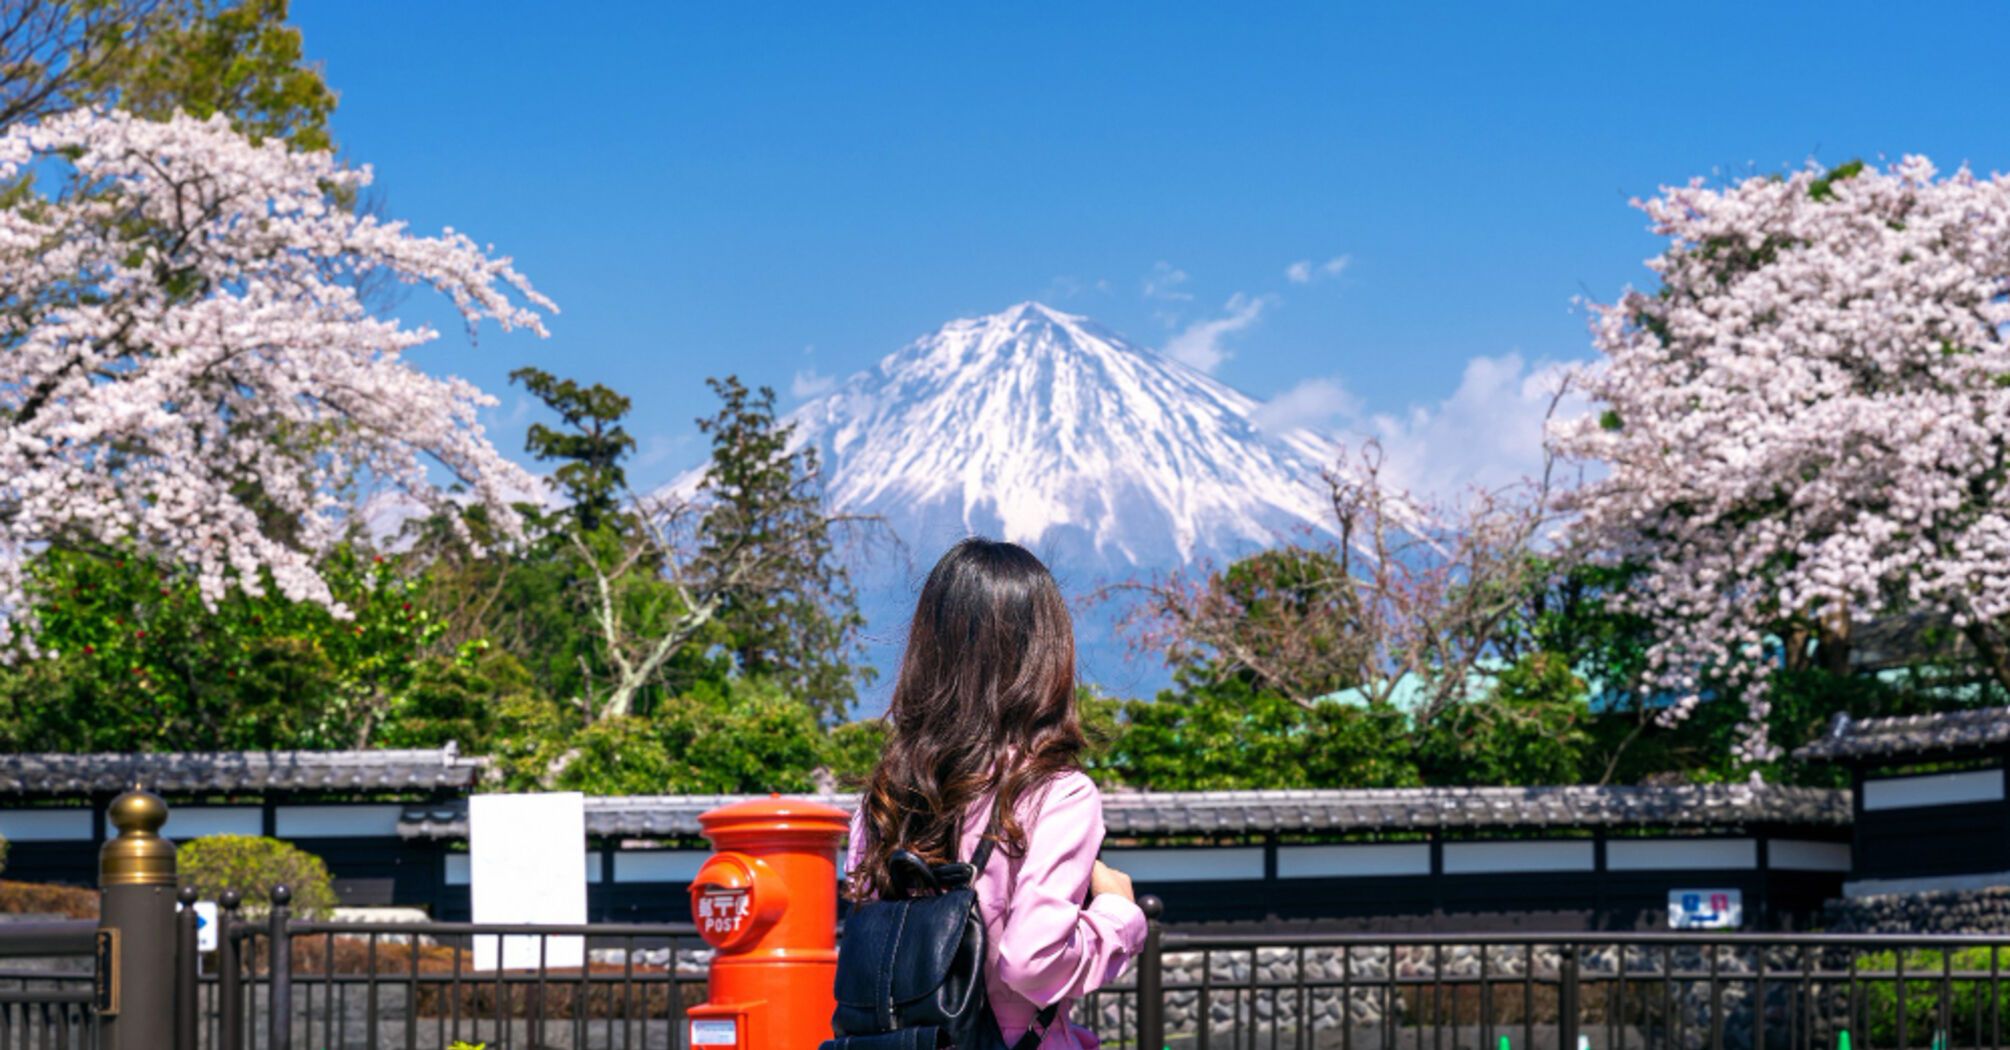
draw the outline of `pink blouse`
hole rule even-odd
[[[1022,1036],[1046,1004],[1064,1004],[1039,1045],[1042,1050],[1094,1050],[1099,1044],[1093,1033],[1067,1022],[1072,1001],[1116,979],[1142,948],[1147,923],[1137,904],[1113,894],[1099,894],[1084,907],[1092,868],[1105,834],[1099,791],[1087,775],[1074,770],[1021,798],[1015,814],[1028,835],[1023,857],[996,850],[976,886],[988,941],[986,981],[990,1002],[1008,1046]],[[966,815],[959,859],[970,859],[986,827],[993,800],[988,796],[975,800]],[[857,866],[864,849],[860,815],[854,814],[846,870]]]

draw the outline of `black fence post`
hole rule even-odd
[[[200,1017],[199,988],[200,959],[198,942],[197,890],[192,886],[183,886],[177,894],[179,909],[176,916],[175,1023],[175,1050],[198,1050],[198,1022]]]
[[[1138,1030],[1139,1050],[1161,1050],[1165,1045],[1165,1011],[1160,917],[1164,908],[1160,899],[1152,895],[1146,895],[1138,901],[1147,921],[1147,932],[1138,964],[1137,988],[1138,992]]]
[[[219,897],[219,919],[217,959],[218,979],[217,995],[219,1046],[216,1050],[242,1050],[244,1044],[243,977],[237,928],[241,895],[235,890],[226,890]]]
[[[1558,1050],[1577,1050],[1580,1030],[1580,993],[1578,945],[1566,944],[1559,947]]]
[[[136,788],[117,797],[106,811],[109,820],[119,833],[100,849],[101,908],[97,940],[96,1010],[101,1020],[100,1050],[158,1050],[163,1034],[174,1032],[176,952],[175,933],[175,885],[177,880],[174,845],[157,834],[168,818],[168,808],[159,797]]]
[[[271,890],[269,947],[268,1032],[268,1050],[291,1050],[291,993],[290,968],[291,956],[289,927],[291,891],[280,884]],[[372,1017],[368,1023],[375,1024],[376,1019]]]

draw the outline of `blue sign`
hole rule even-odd
[[[1670,929],[1740,929],[1743,924],[1741,891],[1736,889],[1675,889],[1668,892],[1668,916]]]

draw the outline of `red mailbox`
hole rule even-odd
[[[830,1036],[836,956],[837,854],[848,829],[849,816],[840,809],[802,801],[772,797],[725,806],[699,817],[702,833],[718,851],[703,864],[689,888],[693,918],[701,936],[717,950],[710,971],[708,1002],[689,1009],[691,1045],[695,1050],[813,1050]]]

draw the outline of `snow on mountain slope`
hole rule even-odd
[[[1194,370],[1129,342],[1086,319],[1028,301],[994,315],[951,322],[790,414],[801,440],[817,443],[826,463],[828,496],[839,509],[884,514],[910,544],[944,530],[987,533],[1037,548],[1059,543],[1111,566],[1165,566],[1271,543],[1295,527],[1325,528],[1331,520],[1319,473],[1337,457],[1337,448],[1306,431],[1266,434],[1252,421],[1258,402]]]
[[[1254,422],[1259,403],[1210,377],[1122,338],[1088,319],[1028,301],[993,315],[949,322],[789,414],[798,441],[816,444],[825,466],[826,495],[836,509],[881,516],[912,553],[915,572],[924,572],[943,548],[966,535],[981,534],[1021,543],[1047,560],[1073,595],[1137,574],[1207,559],[1226,561],[1308,530],[1331,530],[1331,509],[1320,473],[1338,460],[1339,448],[1306,430],[1267,433]],[[876,664],[887,671],[918,580],[903,570],[860,581]],[[1115,673],[1120,651],[1104,614],[1079,625],[1086,672]],[[696,470],[671,485],[690,492],[700,479]],[[1132,669],[1146,687],[1163,674]]]

